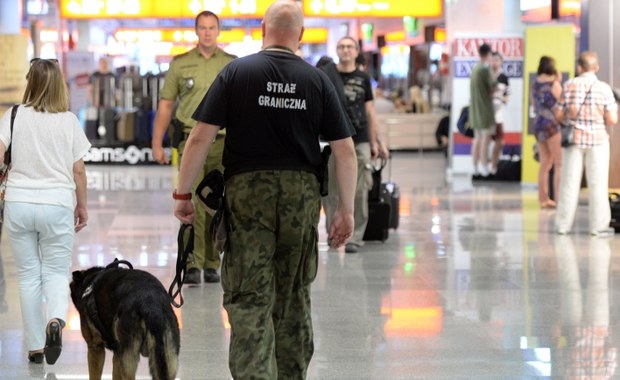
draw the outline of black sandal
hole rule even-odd
[[[46,342],[44,350],[45,357],[47,364],[55,364],[61,353],[62,349],[62,337],[61,335],[62,327],[64,324],[60,319],[49,321],[46,331]]]
[[[44,353],[42,352],[30,352],[29,350],[28,355],[28,361],[34,363],[39,364],[43,363]]]

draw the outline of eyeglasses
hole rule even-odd
[[[40,61],[48,61],[57,64],[59,63],[58,59],[50,58],[52,59],[34,58],[30,60],[30,65],[32,65],[37,62]]]
[[[356,46],[354,45],[341,45],[337,46],[337,49],[345,50],[346,49],[356,49]]]

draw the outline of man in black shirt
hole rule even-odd
[[[313,351],[313,339],[310,304],[310,285],[317,273],[320,198],[317,177],[321,163],[319,135],[329,142],[335,159],[340,202],[331,221],[328,240],[333,247],[343,246],[353,232],[353,204],[356,169],[355,152],[347,120],[334,88],[325,75],[294,55],[303,34],[303,17],[300,7],[291,1],[276,1],[268,9],[262,23],[264,51],[230,62],[218,76],[193,116],[198,122],[189,135],[180,169],[178,188],[175,192],[175,216],[184,223],[193,222],[194,208],[190,201],[192,184],[219,129],[227,129],[223,159],[226,188],[225,204],[229,227],[229,243],[222,262],[222,284],[224,291],[224,304],[231,326],[229,365],[234,379],[304,379]]]
[[[336,66],[342,80],[336,80],[330,76],[333,83],[338,89],[343,88],[345,108],[356,133],[353,138],[357,157],[357,171],[355,202],[355,224],[353,236],[344,248],[347,253],[355,253],[363,243],[363,237],[368,220],[368,192],[372,186],[371,160],[380,156],[388,158],[389,154],[386,147],[380,144],[377,137],[377,125],[370,78],[366,73],[361,71],[357,68],[356,59],[359,54],[359,47],[354,38],[344,37],[337,42],[337,50],[339,62]],[[327,226],[331,222],[332,216],[339,203],[337,182],[330,178],[329,185],[329,195],[322,200],[325,207]],[[330,173],[333,173],[333,162],[330,161]]]

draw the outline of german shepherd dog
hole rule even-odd
[[[113,267],[111,263],[107,268],[97,267],[73,272],[70,287],[72,300],[80,316],[82,334],[88,346],[88,358],[89,380],[101,379],[105,358],[105,348],[113,350],[113,371],[112,378],[116,380],[135,379],[140,355],[148,357],[150,373],[154,380],[174,380],[177,371],[180,346],[180,335],[178,321],[173,311],[168,294],[159,280],[146,271]]]

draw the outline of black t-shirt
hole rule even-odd
[[[255,54],[234,60],[221,71],[193,115],[193,119],[218,126],[227,129],[223,159],[226,177],[247,171],[279,169],[304,170],[317,173],[321,162],[319,135],[328,141],[338,140],[350,136],[348,120],[340,105],[340,101],[333,86],[324,74],[300,58],[292,54],[278,51],[262,51]]]
[[[357,69],[350,73],[340,73],[344,86],[344,90],[347,113],[357,133],[353,138],[355,143],[369,142],[368,129],[368,123],[366,111],[366,102],[373,100],[373,95],[370,78],[366,73]]]

